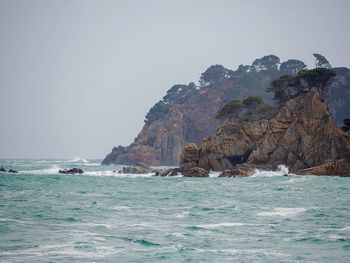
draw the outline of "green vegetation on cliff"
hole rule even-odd
[[[267,88],[267,91],[274,92],[274,99],[278,101],[279,105],[297,96],[302,92],[307,91],[314,89],[318,92],[321,100],[324,100],[327,93],[336,75],[335,71],[325,68],[314,68],[316,69],[308,70],[304,69],[299,71],[298,76],[285,75],[276,80],[272,81],[271,87]]]
[[[276,107],[267,104],[263,101],[261,97],[255,96],[249,96],[243,100],[239,100],[235,99],[224,105],[217,113],[216,118],[220,118],[239,119],[253,119],[257,117],[268,117],[272,114],[276,112]]]

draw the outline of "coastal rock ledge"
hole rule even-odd
[[[264,119],[249,121],[242,121],[228,122],[219,127],[215,135],[204,139],[201,148],[194,144],[187,145],[183,150],[180,163],[180,169],[185,172],[195,167],[201,168],[205,170],[222,171],[222,176],[249,176],[252,170],[248,168],[257,166],[268,169],[276,169],[278,165],[283,164],[287,166],[292,173],[324,175],[340,175],[344,176],[350,174],[350,134],[343,131],[336,126],[328,106],[320,100],[315,92],[310,91],[286,102],[280,109],[276,116],[270,120]]]

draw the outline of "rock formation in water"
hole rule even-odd
[[[284,164],[289,167],[290,171],[294,172],[304,169],[321,165],[340,159],[350,160],[350,133],[346,133],[336,126],[328,105],[320,100],[315,92],[310,91],[286,102],[280,109],[276,116],[269,120],[265,119],[250,121],[227,122],[220,127],[214,135],[204,139],[201,147],[192,144],[185,147],[181,158],[180,167],[185,173],[196,166],[207,170],[222,171],[239,168],[244,171],[243,175],[248,175],[257,165],[275,169],[279,164]],[[240,171],[227,171],[221,176],[233,176]]]
[[[306,65],[302,62],[297,60],[289,60],[279,65],[279,57],[271,55],[255,60],[251,66],[240,65],[236,71],[229,70],[219,65],[210,66],[202,75],[200,79],[201,84],[198,88],[193,82],[188,85],[174,85],[167,93],[164,98],[152,107],[146,117],[145,124],[133,143],[126,147],[120,146],[113,148],[112,152],[107,155],[101,164],[133,164],[140,162],[152,165],[176,165],[179,161],[183,147],[188,143],[195,143],[200,145],[203,139],[214,133],[225,120],[215,118],[218,111],[227,103],[233,99],[243,99],[248,96],[260,96],[266,103],[272,103],[272,94],[265,91],[270,85],[271,81],[285,74],[295,74]],[[328,101],[336,121],[340,126],[344,118],[350,116],[350,92],[350,70],[346,68],[335,68],[337,75],[336,80],[329,93]],[[263,121],[259,124],[244,124],[245,129],[252,132],[248,141],[242,141],[241,144],[251,144],[254,139],[265,127],[267,121]],[[224,126],[220,129],[236,129],[234,125]],[[254,128],[248,126],[258,125]],[[241,158],[245,158],[242,154]]]

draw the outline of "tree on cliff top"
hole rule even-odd
[[[181,84],[179,84],[175,85],[167,91],[167,94],[163,97],[163,101],[165,104],[174,103],[183,103],[186,98],[190,95],[194,93],[197,89],[196,85],[192,82],[187,85]]]
[[[309,91],[315,88],[319,95],[321,100],[323,100],[327,93],[329,88],[332,83],[333,79],[337,74],[332,70],[324,68],[317,68],[312,70],[303,70],[299,71],[298,75],[294,77],[289,75],[285,75],[276,80],[272,82],[270,87],[266,89],[269,92],[274,92],[274,99],[278,101],[280,104],[293,98],[297,96],[302,92],[306,90]]]
[[[203,85],[208,84],[212,84],[219,81],[229,77],[229,71],[231,71],[227,69],[221,65],[212,65],[203,73],[201,75],[200,79],[200,83]]]
[[[281,63],[280,67],[280,71],[284,74],[289,75],[297,75],[299,71],[306,68],[307,67],[305,63],[299,60],[294,59],[290,59],[286,61]]]
[[[315,67],[318,68],[325,68],[330,69],[331,67],[330,63],[329,62],[325,57],[320,54],[314,53],[313,56],[314,56],[316,60],[315,63]]]
[[[336,75],[336,73],[332,70],[325,68],[315,68],[317,69],[309,70],[301,70],[298,75],[297,77],[302,81],[304,80],[309,90],[313,89],[311,88],[316,88],[322,101],[323,101],[325,96],[327,93],[329,88],[332,83],[333,79]]]
[[[268,55],[258,59],[257,59],[253,62],[252,67],[253,70],[257,72],[264,71],[278,71],[278,66],[280,63],[280,58],[274,55]]]

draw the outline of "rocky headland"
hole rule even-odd
[[[349,162],[350,158],[350,133],[338,128],[334,121],[329,107],[326,103],[321,101],[315,91],[310,91],[302,94],[286,102],[279,110],[274,118],[249,121],[236,121],[224,123],[213,136],[204,139],[200,147],[193,143],[185,146],[181,156],[180,169],[186,174],[196,167],[209,171],[221,171],[221,176],[250,176],[255,169],[270,170],[276,169],[278,165],[283,164],[287,166],[292,173],[323,175],[335,175],[350,176]]]
[[[122,146],[114,147],[111,153],[106,156],[101,164],[120,164],[131,165],[140,162],[150,165],[177,165],[180,160],[181,153],[184,146],[189,143],[195,143],[205,149],[217,151],[208,146],[213,143],[211,137],[202,144],[202,140],[213,134],[220,126],[222,136],[229,133],[245,140],[239,142],[239,149],[254,149],[258,141],[267,144],[277,140],[278,129],[283,130],[285,125],[289,125],[289,116],[280,113],[280,121],[273,124],[265,119],[256,122],[234,123],[227,123],[227,118],[216,118],[219,110],[226,104],[234,99],[243,99],[249,96],[259,96],[267,103],[273,104],[273,94],[266,91],[272,81],[286,74],[294,75],[307,66],[301,61],[292,59],[281,63],[278,57],[271,55],[255,60],[251,65],[240,65],[236,71],[227,69],[220,65],[214,65],[208,68],[200,77],[200,85],[198,86],[193,83],[186,85],[174,85],[161,100],[152,107],[146,116],[144,126],[134,141],[128,146]],[[332,112],[336,124],[340,126],[343,119],[350,117],[350,70],[346,68],[333,68],[337,75],[335,78],[326,100],[329,106],[328,113]],[[265,145],[253,153],[243,152],[236,150],[224,150],[226,156],[235,156],[249,162],[265,162],[267,153],[272,146],[265,149]],[[311,164],[309,155],[304,166],[301,157],[292,153],[299,151],[294,150],[286,157],[289,163],[293,163],[293,170],[298,169]],[[219,167],[229,168],[231,163],[242,162],[236,159],[215,161],[211,156],[210,163],[214,168]],[[271,157],[271,161],[283,150],[281,145]],[[274,130],[269,140],[263,141],[263,138],[268,138],[265,133],[270,131]],[[311,140],[309,135],[301,140]],[[282,118],[287,118],[284,123]]]

